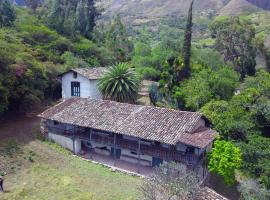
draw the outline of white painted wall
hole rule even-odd
[[[90,80],[79,74],[77,74],[77,78],[74,78],[73,76],[73,72],[68,72],[62,76],[62,98],[67,99],[71,97],[71,82],[77,81],[75,82],[80,82],[80,93],[81,97],[86,98],[98,99],[102,99],[102,96],[100,92],[97,87],[98,81],[99,80]]]
[[[127,149],[121,149],[121,155],[120,159],[123,160],[125,160],[124,156],[126,156],[133,157],[134,159],[134,160],[138,158],[139,158],[139,156],[131,153],[131,150]],[[109,146],[103,145],[105,144],[100,144],[95,142],[91,142],[92,146],[92,148],[98,148],[107,147],[108,150],[111,150],[111,147]],[[140,155],[141,160],[143,160],[150,161],[148,162],[151,167],[152,160],[152,156],[144,155]],[[99,150],[96,151],[96,153],[100,153]],[[134,161],[136,164],[137,162],[136,160],[136,162]],[[105,155],[102,153],[101,153],[101,154]],[[86,145],[86,142],[85,143]]]
[[[73,140],[70,138],[63,136],[51,133],[50,131],[48,134],[49,139],[51,139],[51,140],[65,148],[70,150],[73,151]],[[81,151],[81,140],[77,139],[75,139],[74,143],[75,149],[74,153],[77,154]]]

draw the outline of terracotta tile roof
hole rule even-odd
[[[193,146],[203,148],[213,141],[214,137],[213,133],[209,129],[202,132],[192,134],[193,129],[198,125],[202,116],[200,113],[179,111],[170,109],[128,104],[111,101],[80,98],[71,98],[47,110],[38,116],[39,117],[84,127],[89,127],[95,129],[122,134],[160,142],[174,145],[180,142]]]
[[[71,71],[77,72],[79,74],[85,77],[90,80],[95,80],[100,79],[107,70],[109,68],[101,67],[97,67],[93,68],[78,68],[72,69],[58,76],[62,76],[67,73]]]
[[[181,140],[182,143],[189,145],[200,147],[202,148],[208,145],[209,144],[209,140],[214,140],[216,136],[218,133],[215,131],[211,129],[207,128],[203,129],[205,130],[201,130],[194,132],[196,133],[189,134],[191,133],[186,133],[182,135]]]

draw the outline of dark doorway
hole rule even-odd
[[[111,156],[114,157],[115,156],[116,159],[120,159],[121,155],[121,149],[116,149],[118,148],[114,149],[112,146],[111,151]],[[116,150],[115,155],[114,153],[115,149]]]
[[[163,162],[163,160],[159,158],[153,157],[152,160],[152,167],[156,167],[160,166]]]

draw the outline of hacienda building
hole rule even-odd
[[[198,169],[202,171],[208,171],[204,163],[206,153],[210,151],[214,140],[217,134],[214,130],[210,129],[208,120],[202,115],[196,112],[188,112],[149,106],[135,105],[105,100],[102,100],[102,96],[97,87],[98,81],[102,76],[106,72],[107,68],[76,68],[68,71],[58,76],[62,83],[62,102],[50,108],[39,115],[41,119],[41,130],[44,136],[79,155],[85,158],[94,160],[94,156],[102,156],[102,161],[112,160],[115,167],[117,162],[125,162],[132,166],[151,168],[159,165],[164,162],[171,162],[171,161],[183,163],[187,166]],[[134,169],[128,169],[128,171],[134,171]]]
[[[86,151],[90,151],[132,163],[138,163],[143,166],[157,166],[164,162],[169,161],[181,162],[187,165],[194,166],[201,165],[206,153],[211,149],[213,141],[217,133],[207,127],[208,121],[200,113],[179,111],[175,110],[148,106],[134,105],[104,100],[81,98],[70,98],[47,110],[39,115],[42,120],[41,126],[43,134],[57,143],[79,155],[82,150]]]

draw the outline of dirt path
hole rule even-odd
[[[38,129],[40,121],[40,119],[35,115],[39,112],[37,112],[26,115],[22,115],[10,114],[6,116],[5,117],[1,122],[0,120],[0,141],[8,138],[12,138],[14,137],[19,138],[23,138],[26,136],[32,137],[31,133],[32,134],[34,129]]]

